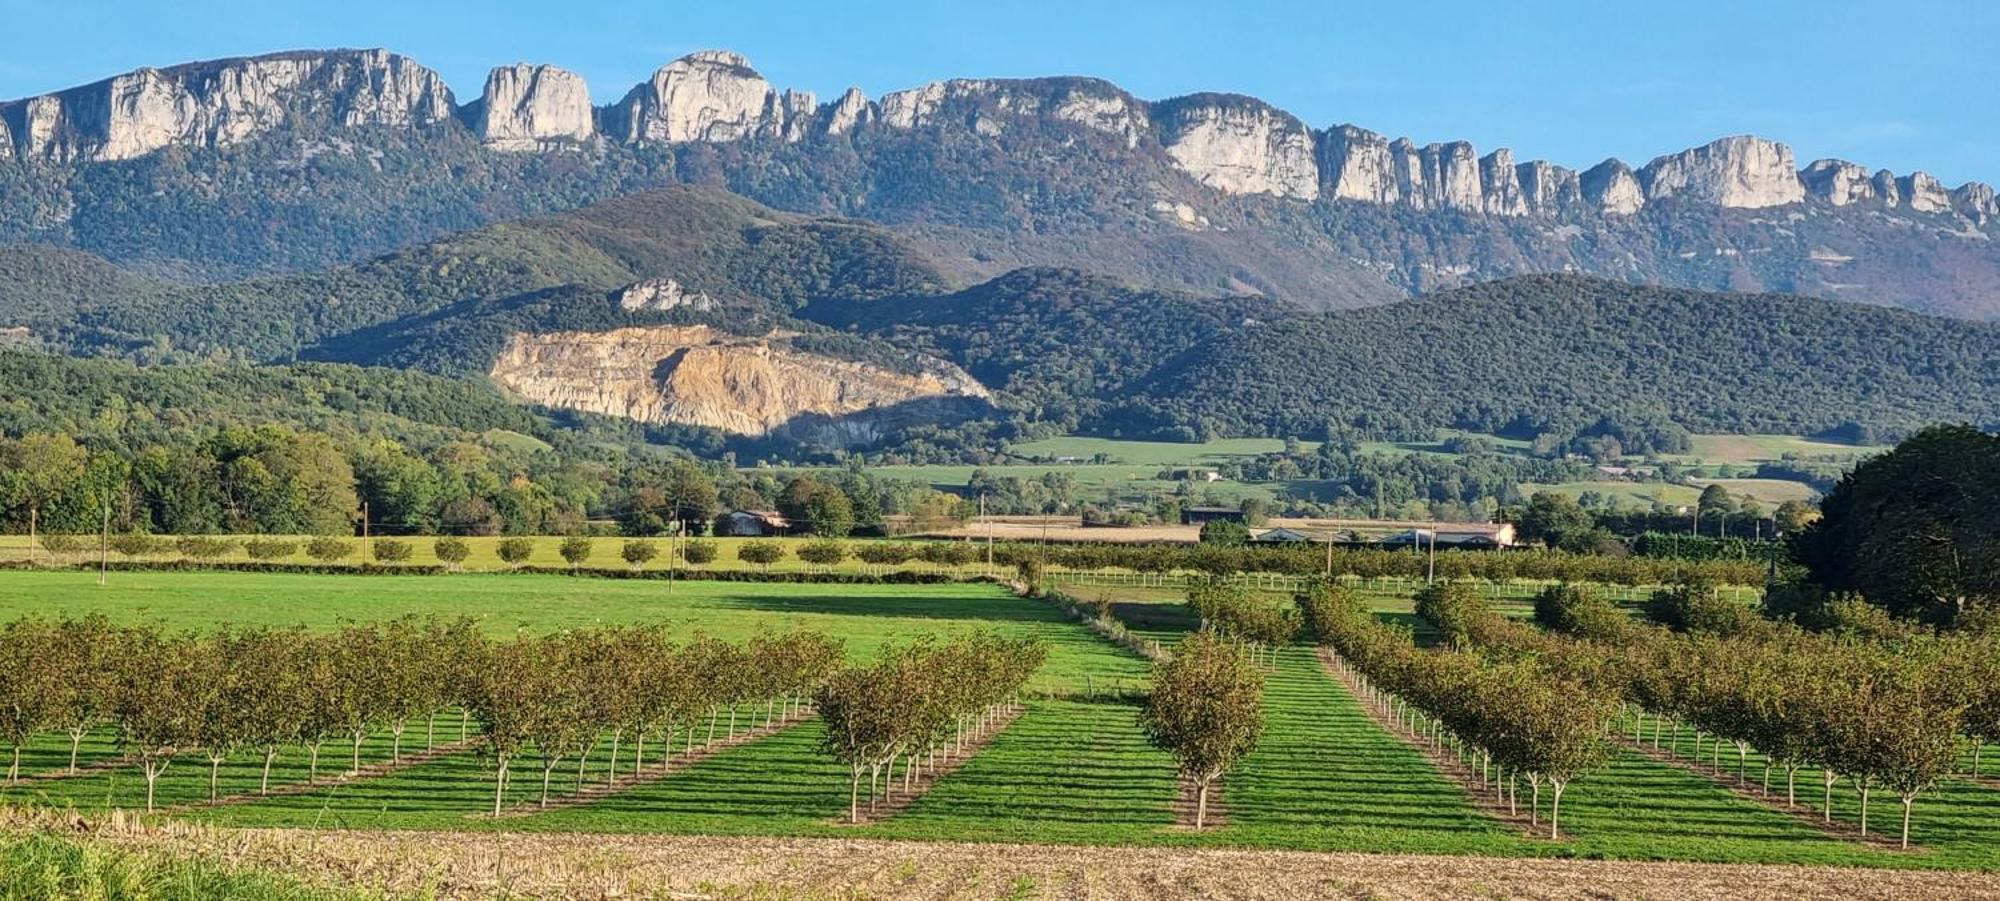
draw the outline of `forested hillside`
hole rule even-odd
[[[1387,306],[1256,324],[1224,333],[1161,367],[1134,388],[1134,400],[1106,417],[1110,427],[1180,430],[1190,434],[1318,435],[1330,426],[1387,434],[1446,426],[1522,435],[1585,429],[1606,417],[1632,422],[1671,422],[1693,431],[1811,434],[1855,423],[1894,434],[1939,421],[2000,422],[2000,327],[1933,318],[1905,312],[1786,296],[1714,294],[1569,276],[1531,276],[1494,282]]]

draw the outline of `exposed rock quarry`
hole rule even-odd
[[[1639,213],[1652,199],[1754,209],[1810,202],[1842,207],[1863,204],[1929,215],[1956,215],[1981,226],[2000,217],[1990,186],[1971,182],[1950,190],[1926,174],[1868,173],[1850,162],[1823,159],[1799,171],[1789,146],[1742,135],[1657,158],[1637,172],[1615,159],[1581,174],[1537,159],[1519,163],[1505,148],[1481,156],[1465,142],[1418,143],[1345,124],[1314,132],[1297,119],[1254,98],[1202,93],[1147,104],[1108,82],[1090,78],[954,79],[887,94],[874,101],[855,88],[820,106],[811,94],[775,89],[739,54],[710,50],[675,59],[611,106],[593,110],[582,78],[554,66],[518,65],[493,69],[481,98],[458,114],[491,149],[513,151],[549,150],[604,135],[622,143],[847,140],[869,129],[956,128],[987,137],[999,137],[1029,118],[1116,135],[1141,166],[1156,151],[1199,184],[1229,194],[1336,200],[1504,216]],[[450,92],[435,73],[386,50],[291,53],[140,70],[72,90],[0,104],[0,155],[61,165],[129,159],[172,145],[222,147],[289,124],[317,128],[445,123],[454,114]]]
[[[927,361],[922,373],[913,374],[793,349],[779,337],[753,338],[734,336],[707,326],[623,328],[605,332],[565,332],[514,335],[496,359],[490,375],[498,385],[532,402],[559,408],[618,416],[649,423],[699,425],[745,435],[762,435],[801,419],[836,420],[928,400],[986,398],[987,390],[960,369],[939,361]]]
[[[520,64],[492,69],[480,101],[474,106],[468,119],[487,146],[502,150],[536,150],[555,144],[588,141],[595,133],[594,112],[587,86],[580,75],[553,66]]]
[[[1679,197],[1734,208],[1759,208],[1797,203],[1804,199],[1804,191],[1791,149],[1783,144],[1749,136],[1731,136],[1697,148],[1654,159],[1639,174],[1649,199]]]
[[[815,105],[811,95],[775,91],[744,57],[727,51],[703,51],[683,57],[658,70],[649,81],[638,86],[606,114],[616,120],[619,138],[631,143],[728,142],[760,136],[796,140],[810,124]]]
[[[619,308],[628,311],[646,311],[661,312],[681,308],[699,311],[709,311],[716,308],[716,302],[705,293],[685,290],[679,282],[670,278],[658,278],[641,281],[619,291],[616,298]]]
[[[143,69],[83,87],[0,105],[0,113],[19,156],[53,162],[127,160],[173,145],[213,147],[239,142],[284,125],[330,127],[425,125],[448,120],[455,110],[451,92],[437,74],[400,55],[383,50],[288,53],[190,64],[164,69]]]
[[[1250,98],[1216,95],[1194,95],[1157,106],[1161,143],[1175,163],[1204,185],[1233,194],[1266,194],[1310,200],[1319,195],[1319,179],[1312,135],[1297,119]]]

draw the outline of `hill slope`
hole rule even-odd
[[[2000,325],[1966,323],[1859,305],[1788,296],[1715,294],[1626,284],[1572,276],[1533,276],[1498,281],[1385,306],[1256,324],[1220,335],[1158,368],[1134,387],[1129,405],[1106,415],[1107,425],[1233,434],[1318,435],[1330,425],[1374,432],[1451,427],[1526,434],[1583,430],[1606,416],[1631,423],[1672,422],[1692,431],[1808,434],[1854,422],[1899,432],[1937,421],[2000,422]]]

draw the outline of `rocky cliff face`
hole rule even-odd
[[[567,143],[572,144],[587,141],[596,134],[595,113],[587,87],[580,75],[553,66],[520,64],[492,69],[480,100],[468,108],[467,120],[488,147],[511,151],[534,150]]]
[[[1168,156],[1194,179],[1214,189],[1231,194],[1265,194],[1308,200],[1319,197],[1319,180],[1313,138],[1309,130],[1295,118],[1253,99],[1228,95],[1199,94],[1159,104],[1153,110],[1159,125],[1161,142]]]
[[[799,140],[813,124],[816,106],[811,94],[775,91],[739,54],[723,51],[703,51],[681,58],[658,70],[649,81],[636,87],[619,103],[606,111],[607,130],[628,143],[730,142],[759,137]]]
[[[0,105],[0,121],[5,121],[15,151],[20,157],[55,163],[128,160],[173,145],[215,147],[240,142],[281,126],[332,127],[429,125],[450,119],[455,109],[450,90],[436,73],[400,55],[381,50],[288,53],[140,70],[83,87]]]
[[[515,335],[497,357],[490,374],[495,383],[529,401],[552,407],[623,417],[647,423],[698,425],[745,435],[762,435],[806,420],[820,426],[923,402],[986,398],[987,390],[963,371],[940,361],[929,361],[920,373],[908,373],[794,349],[780,336],[749,338],[730,335],[706,326],[624,328],[606,332],[562,332]]]
[[[1676,197],[1732,208],[1760,208],[1802,202],[1805,192],[1790,147],[1751,136],[1732,136],[1701,147],[1654,159],[1639,174],[1649,200]]]

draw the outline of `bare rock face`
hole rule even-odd
[[[825,112],[822,130],[829,135],[842,135],[850,133],[875,120],[875,107],[859,89],[851,87]]]
[[[730,335],[707,326],[623,328],[606,332],[566,332],[514,335],[497,358],[490,375],[498,385],[532,402],[554,407],[623,417],[647,423],[699,425],[745,435],[762,435],[803,417],[839,418],[930,399],[987,397],[987,390],[959,368],[931,360],[924,371],[914,374],[792,349],[775,337],[749,338]]]
[[[1405,204],[1417,209],[1429,209],[1431,196],[1426,179],[1427,173],[1421,153],[1408,138],[1399,138],[1389,143],[1391,172],[1395,182],[1397,194]]]
[[[1952,206],[1950,194],[1935,178],[1924,172],[1916,172],[1897,181],[1902,196],[1903,204],[1913,211],[1931,213],[1950,211]]]
[[[1533,211],[1544,212],[1570,208],[1583,203],[1579,177],[1575,171],[1540,160],[1519,164],[1516,170],[1516,176],[1527,204]]]
[[[685,308],[697,311],[713,311],[717,305],[715,301],[703,292],[686,290],[677,280],[670,278],[656,278],[638,282],[619,291],[616,296],[616,301],[620,309],[628,311],[644,311],[661,312],[681,308]]]
[[[1645,204],[1646,196],[1638,178],[1628,165],[1616,159],[1610,159],[1583,173],[1579,180],[1580,191],[1587,205],[1601,213],[1623,215],[1630,215],[1639,211]]]
[[[1484,193],[1484,211],[1495,215],[1518,216],[1529,212],[1528,200],[1519,179],[1519,168],[1514,164],[1511,151],[1503,148],[1481,158],[1479,162],[1479,177]]]
[[[815,104],[810,94],[787,92],[781,96],[741,55],[725,51],[703,51],[685,56],[656,71],[649,81],[638,86],[607,113],[607,130],[627,143],[730,142],[759,136],[796,140],[811,123]]]
[[[1819,198],[1837,207],[1873,199],[1877,196],[1869,174],[1863,167],[1842,160],[1823,159],[1814,162],[1801,172],[1800,177],[1808,196]]]
[[[879,102],[880,122],[891,128],[910,129],[940,124],[949,115],[970,123],[975,131],[990,135],[1005,133],[1007,116],[1033,117],[1078,125],[1118,136],[1129,149],[1150,129],[1142,105],[1112,84],[1095,79],[1049,78],[1008,80],[962,79],[934,82],[919,88],[885,94]]]
[[[489,74],[482,97],[469,119],[485,145],[502,151],[534,150],[553,145],[584,142],[595,135],[594,112],[587,86],[579,75],[554,66],[520,64],[495,68]]]
[[[1319,178],[1312,135],[1297,119],[1253,99],[1226,95],[1198,94],[1157,105],[1153,110],[1162,145],[1177,166],[1203,184],[1228,194],[1266,194],[1309,201],[1319,196]]]
[[[1472,212],[1482,211],[1483,197],[1479,168],[1472,146],[1465,142],[1453,142],[1446,144],[1431,144],[1422,150],[1427,185],[1430,189],[1429,205],[1433,208]]]
[[[1990,186],[1975,182],[1968,182],[1952,192],[1953,204],[1959,213],[1977,224],[1984,225],[1996,219],[2000,219],[2000,199],[1996,199],[1996,191]]]
[[[1655,159],[1639,173],[1648,200],[1678,197],[1734,208],[1761,208],[1802,202],[1805,194],[1790,147],[1752,136],[1732,136],[1699,147]]]
[[[1329,197],[1382,204],[1394,204],[1400,197],[1388,140],[1382,135],[1351,125],[1339,125],[1321,134],[1318,139],[1322,194]]]
[[[368,126],[408,127],[447,121],[455,108],[450,91],[437,73],[386,50],[287,53],[191,64],[164,69],[142,69],[84,87],[0,105],[0,113],[20,157],[56,162],[129,160],[171,145],[222,147],[283,126],[345,127]]]

